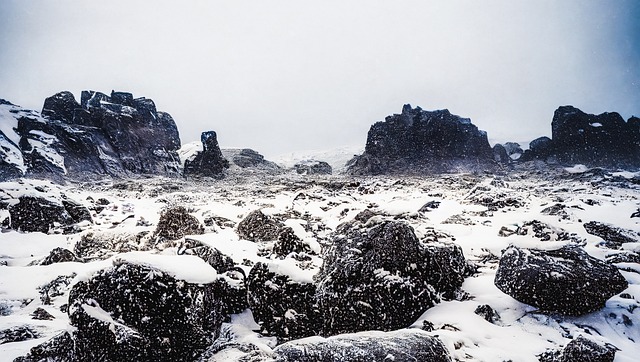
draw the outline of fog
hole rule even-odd
[[[109,92],[114,89],[153,99],[160,110],[170,113],[178,125],[183,143],[198,140],[201,131],[216,130],[221,147],[250,147],[268,156],[299,150],[324,149],[347,145],[364,145],[369,126],[389,114],[399,113],[404,102],[430,110],[446,108],[488,131],[491,142],[516,141],[523,143],[551,133],[550,124],[555,108],[569,104],[591,113],[617,111],[625,118],[640,114],[640,7],[640,1],[547,0],[529,1],[498,0],[484,1],[186,1],[182,2],[115,0],[100,3],[76,0],[40,1],[2,0],[0,4],[0,98],[40,111],[44,98],[67,89],[79,98],[81,89]]]

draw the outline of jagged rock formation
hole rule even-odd
[[[640,118],[632,117],[627,122],[617,113],[603,113],[599,115],[588,114],[572,106],[561,106],[554,113],[552,124],[552,138],[542,137],[531,142],[530,147],[523,156],[522,161],[528,161],[536,159],[568,165],[579,164],[595,167],[630,167],[635,168],[640,167]]]
[[[527,249],[511,246],[504,251],[496,275],[494,282],[498,289],[518,300],[546,311],[556,312],[568,315],[582,315],[602,308],[608,299],[627,288],[628,283],[619,271],[614,267],[589,255],[578,246],[568,245],[559,249],[546,251],[533,249]]]
[[[0,175],[4,179],[23,175],[51,177],[90,178],[99,175],[108,175],[121,177],[144,174],[173,176],[179,174],[180,166],[176,152],[181,146],[176,124],[169,114],[157,111],[152,100],[144,98],[134,99],[130,93],[112,92],[110,96],[95,91],[83,91],[80,104],[70,92],[60,92],[46,99],[41,114],[7,103],[1,104],[3,121],[13,125],[0,130],[0,144],[4,145],[1,152]]]
[[[213,131],[209,131],[201,133],[202,151],[198,152],[191,158],[184,161],[184,176],[207,177],[212,177],[217,178],[222,177],[225,169],[229,168],[229,162],[224,157],[220,149],[217,139],[217,134]]]
[[[495,166],[493,151],[488,141],[486,132],[480,130],[468,119],[453,115],[447,110],[425,111],[418,107],[414,109],[408,104],[403,107],[401,114],[386,117],[385,121],[376,123],[370,128],[364,153],[349,162],[348,172],[355,175],[376,174],[422,174],[432,172],[443,172],[461,169],[478,171]]]

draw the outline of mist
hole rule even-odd
[[[52,1],[3,0],[0,5],[0,98],[39,111],[45,98],[65,89],[79,97],[82,90],[110,91],[118,90],[153,99],[160,110],[171,113],[178,126],[183,144],[199,139],[201,131],[216,130],[221,147],[249,147],[269,156],[301,150],[363,145],[370,125],[392,113],[399,113],[405,102],[429,110],[447,108],[487,131],[492,142],[516,141],[523,143],[551,132],[550,125],[555,108],[571,104],[589,113],[619,112],[625,119],[640,112],[640,2],[631,0],[611,1],[584,0],[519,2],[506,0],[476,1],[332,1],[312,2],[290,1],[112,1],[99,3],[76,0]]]

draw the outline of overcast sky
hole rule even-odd
[[[250,147],[270,157],[297,150],[324,149],[346,145],[364,145],[370,125],[390,114],[399,113],[404,102],[430,110],[446,108],[486,130],[491,141],[527,141],[549,133],[553,113],[558,106],[571,104],[591,113],[617,111],[625,118],[640,114],[640,0],[587,0],[349,1],[263,1],[157,1],[113,0],[100,2],[76,0],[36,1],[0,0],[0,98],[40,111],[44,98],[62,90],[72,91],[79,100],[80,90],[89,89],[107,93],[114,89],[153,99],[160,110],[170,113],[177,123],[183,143],[199,139],[201,131],[216,130],[221,147]]]

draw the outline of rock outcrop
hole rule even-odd
[[[310,160],[304,160],[306,161],[301,161],[295,164],[294,167],[295,171],[299,174],[312,175],[328,175],[332,174],[332,167],[328,163],[324,161]]]
[[[547,311],[577,316],[585,314],[602,308],[608,299],[626,289],[628,284],[624,277],[615,267],[588,255],[584,250],[577,246],[568,245],[556,250],[546,250],[527,249],[511,246],[504,251],[494,281],[495,285],[502,291],[519,301]]]
[[[83,206],[69,200],[61,202],[54,200],[41,197],[29,196],[20,196],[18,203],[9,206],[10,220],[10,227],[15,230],[26,232],[37,232],[48,233],[54,229],[59,228],[66,232],[72,232],[73,229],[64,228],[83,221],[92,221],[89,212]]]
[[[239,236],[244,239],[256,242],[259,241],[270,241],[277,240],[281,231],[284,226],[285,225],[271,216],[266,215],[260,210],[255,210],[247,215],[238,225],[237,230]]]
[[[233,164],[243,169],[255,168],[270,171],[278,170],[281,168],[276,163],[266,160],[263,155],[252,149],[244,148],[246,149],[224,149],[222,152],[226,159],[230,159]]]
[[[588,114],[572,106],[561,106],[554,113],[552,124],[552,138],[542,137],[531,142],[530,147],[523,156],[522,161],[528,161],[536,159],[568,165],[583,164],[592,167],[636,168],[640,167],[640,118],[632,117],[626,122],[618,113],[612,112],[603,113],[598,115]]]
[[[12,128],[1,130],[0,143],[9,145],[11,140],[13,147],[3,147],[0,165],[0,176],[5,178],[15,176],[16,170],[20,170],[21,175],[51,177],[55,176],[81,179],[104,175],[122,177],[145,174],[171,176],[179,175],[180,169],[177,152],[181,145],[176,124],[169,114],[157,111],[152,99],[134,98],[130,93],[112,92],[110,97],[100,92],[83,91],[80,104],[70,92],[60,92],[46,99],[41,114],[10,104],[0,105],[10,113],[2,112],[3,122],[14,123]],[[19,158],[16,152],[16,145],[20,152]]]
[[[488,141],[486,132],[480,130],[468,119],[453,115],[447,110],[425,111],[418,107],[414,109],[408,104],[402,108],[402,113],[389,116],[382,122],[377,122],[370,128],[364,153],[351,160],[348,166],[348,172],[355,175],[376,174],[422,174],[432,172],[444,172],[462,169],[474,171],[479,171],[495,166],[493,151]]]
[[[206,177],[221,178],[225,169],[229,168],[229,163],[227,159],[225,159],[220,149],[217,139],[217,134],[213,131],[209,131],[201,133],[202,151],[198,152],[191,158],[184,161],[184,176]]]

